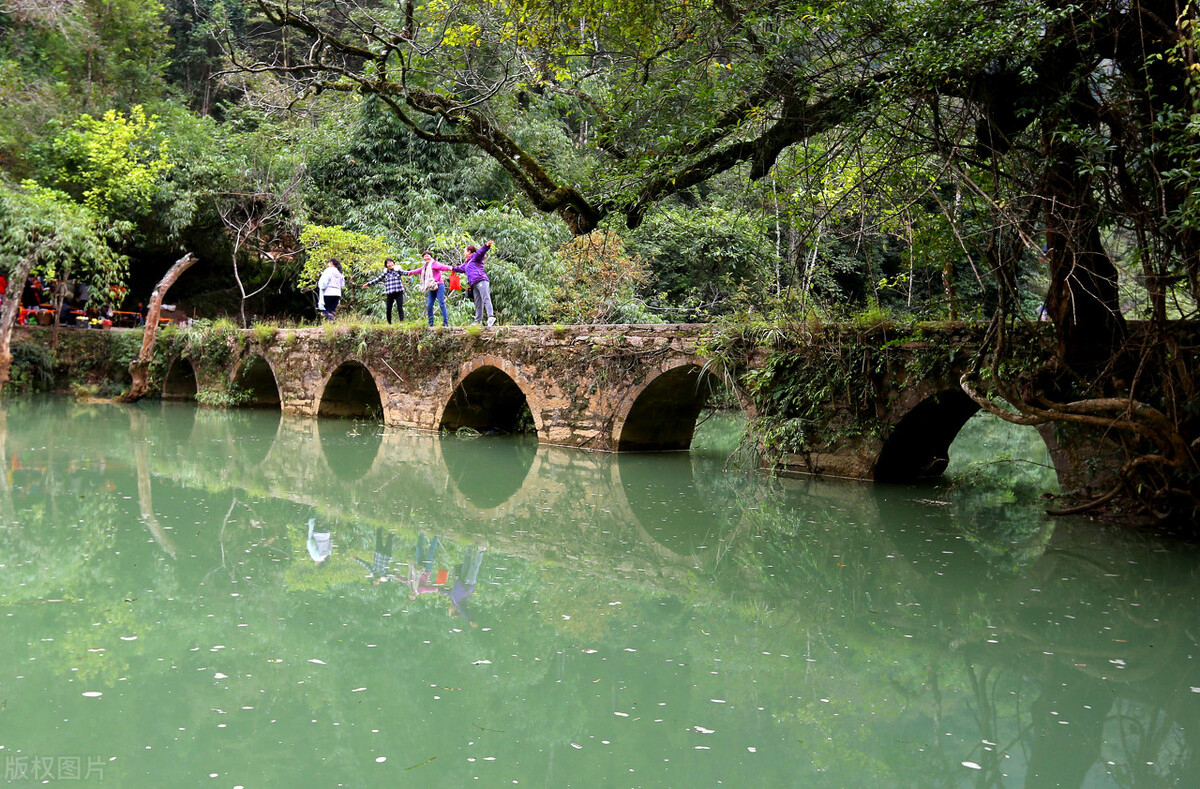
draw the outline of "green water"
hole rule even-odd
[[[498,787],[1197,786],[1200,713],[1198,553],[1191,547],[1091,523],[1044,518],[1037,442],[973,422],[953,449],[952,478],[938,487],[889,487],[745,476],[727,463],[739,426],[722,417],[704,423],[691,454],[602,456],[514,439],[441,437],[351,423],[150,403],[131,408],[48,399],[0,403],[0,457],[6,477],[0,496],[0,786],[82,784],[127,787]],[[443,592],[411,596],[400,579],[374,584],[356,558],[372,564],[377,528],[394,535],[393,567],[406,578],[419,533],[442,538],[434,563],[453,588],[460,558],[484,547],[476,588],[457,611]],[[308,518],[331,534],[332,555],[318,565],[307,550]]]

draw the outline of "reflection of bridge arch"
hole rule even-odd
[[[367,475],[375,464],[382,441],[381,429],[377,426],[356,424],[342,420],[326,420],[317,421],[319,445],[327,466],[337,478],[343,481],[356,481]]]
[[[913,399],[917,401],[893,425],[879,449],[872,476],[875,481],[907,483],[941,476],[948,464],[950,446],[969,419],[980,410],[978,405],[960,389],[951,387],[933,393],[918,391]]]
[[[455,488],[475,508],[482,511],[492,510],[505,504],[523,487],[537,454],[538,445],[532,437],[485,442],[445,435],[439,438],[441,459]]]
[[[618,451],[686,450],[690,447],[697,420],[716,384],[716,378],[706,371],[698,361],[690,360],[669,362],[659,368],[659,373],[629,392],[619,405],[613,427],[614,448]]]
[[[235,373],[234,384],[250,394],[244,405],[248,407],[279,409],[281,401],[277,376],[270,362],[262,356],[254,355],[242,361]]]
[[[486,354],[460,366],[457,385],[435,421],[439,429],[456,430],[461,427],[468,427],[483,432],[496,431],[515,433],[526,411],[531,415],[535,430],[540,437],[544,435],[542,415],[531,396],[536,390],[515,365],[509,361]]]
[[[266,456],[256,471],[264,474],[267,479],[301,479],[326,478],[332,475],[332,469],[328,467],[324,452],[313,453],[311,447],[320,445],[321,438],[318,431],[319,421],[285,414],[280,420],[275,437]],[[319,459],[317,463],[313,463],[314,456]]]
[[[197,376],[191,361],[183,357],[176,357],[171,363],[163,380],[162,393],[162,398],[168,400],[194,399],[198,391]]]
[[[337,418],[379,418],[382,414],[382,400],[379,387],[374,375],[365,365],[353,358],[344,361],[330,374],[319,397],[317,416]]]

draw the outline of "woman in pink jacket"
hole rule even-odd
[[[449,325],[448,314],[445,303],[446,286],[442,279],[441,272],[448,272],[454,270],[449,266],[445,265],[434,259],[430,250],[422,253],[423,264],[417,268],[404,273],[408,275],[420,275],[419,287],[426,292],[427,304],[428,326],[434,326],[433,306],[436,298],[440,308],[444,327]]]

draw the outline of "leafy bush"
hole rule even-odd
[[[54,356],[47,348],[37,343],[24,342],[11,345],[12,363],[10,370],[11,379],[9,385],[14,391],[42,391],[50,388],[54,380]]]
[[[202,405],[213,407],[237,407],[249,401],[253,394],[247,389],[231,383],[226,389],[217,389],[203,388],[196,392],[195,399]]]

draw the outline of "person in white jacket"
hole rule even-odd
[[[333,320],[346,282],[338,260],[330,258],[317,283],[318,297],[318,311],[322,313],[326,319]]]

